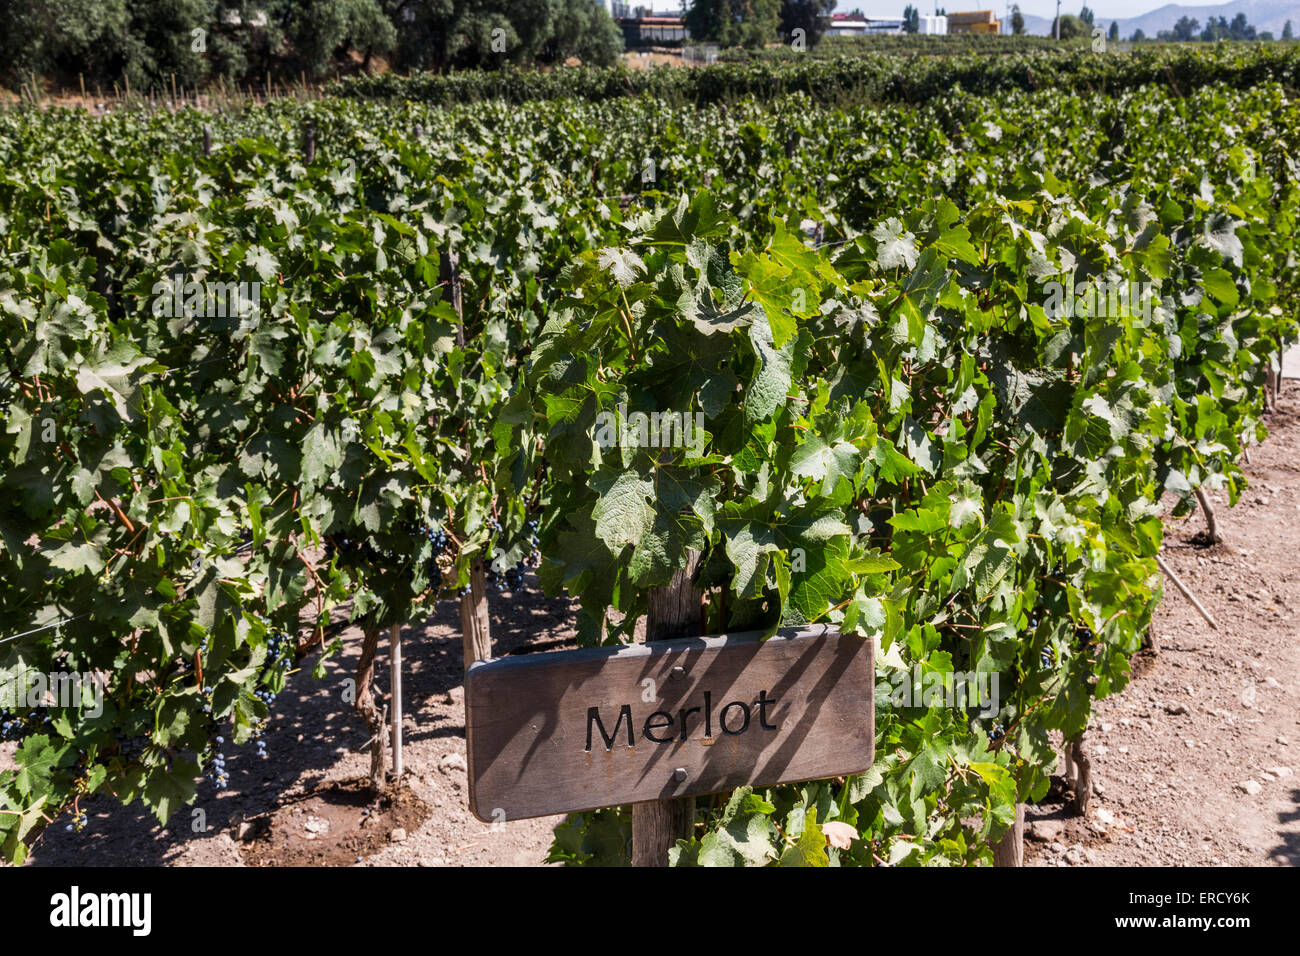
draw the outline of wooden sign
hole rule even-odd
[[[728,790],[745,784],[768,785],[859,773],[871,765],[874,749],[874,669],[872,642],[821,625],[782,630],[765,642],[755,633],[663,641],[616,648],[596,648],[474,663],[465,677],[471,810],[483,822],[502,821]]]

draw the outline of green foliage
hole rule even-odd
[[[688,33],[697,40],[709,40],[725,46],[739,46],[752,49],[760,49],[767,43],[777,39],[778,26],[782,21],[782,0],[692,0],[685,14],[685,22]]]
[[[190,90],[213,77],[262,81],[269,76],[320,78],[347,64],[349,54],[356,54],[367,71],[374,57],[392,55],[397,67],[443,70],[454,68],[561,62],[573,55],[594,66],[613,66],[622,50],[621,32],[602,6],[588,0],[448,0],[444,3],[417,3],[411,0],[99,0],[3,0],[0,5],[0,65],[12,85],[28,82],[32,73],[74,86],[80,77],[91,86],[168,90],[172,81]]]
[[[1065,14],[1054,20],[1050,29],[1050,34],[1064,40],[1090,36],[1091,29],[1087,22],[1080,17]]]
[[[372,54],[387,54],[395,47],[397,40],[396,28],[385,15],[379,0],[301,0],[292,4],[284,21],[286,35],[303,70],[313,78],[324,76],[333,61],[335,52],[341,48],[355,50],[364,55],[367,65]]]
[[[284,683],[269,663],[280,634],[315,654],[339,617],[369,628],[419,619],[465,584],[473,557],[512,567],[539,521],[544,588],[580,598],[579,634],[588,643],[623,639],[686,550],[702,551],[712,626],[765,628],[819,619],[880,641],[876,764],[858,777],[700,799],[694,833],[673,851],[678,865],[976,865],[1053,764],[1048,733],[1078,734],[1095,698],[1120,691],[1157,594],[1158,500],[1206,485],[1241,493],[1241,449],[1260,438],[1264,370],[1295,329],[1296,104],[1268,77],[1293,67],[1276,52],[1226,54],[1151,59],[1161,85],[1136,90],[1106,65],[1059,60],[1079,91],[1002,87],[1016,57],[989,65],[991,98],[953,90],[905,109],[845,108],[781,92],[780,69],[700,71],[727,107],[599,96],[530,103],[281,103],[235,115],[13,111],[0,117],[0,405],[0,668],[104,674],[104,713],[55,706],[21,714],[17,768],[0,776],[0,846],[17,861],[44,827],[96,792],[144,802],[162,821],[193,797],[218,732],[241,744],[265,724],[264,690]],[[592,439],[596,413],[619,407],[703,415],[702,449],[604,448]],[[892,676],[914,667],[938,676],[968,670],[999,675],[998,712],[983,717],[942,706],[888,707]],[[1062,272],[1154,283],[1152,309],[1047,311],[1043,284]],[[558,830],[551,858],[573,864],[627,861],[628,813],[612,808],[575,817]],[[159,314],[159,292],[174,278],[261,283],[258,311],[209,316]],[[465,308],[463,345],[438,277],[448,247],[461,254]],[[319,130],[316,162],[306,165],[298,143],[308,118]],[[605,74],[577,71],[553,82],[591,91]],[[830,244],[813,249],[800,226],[815,221]],[[456,546],[435,555],[429,531],[450,532]],[[656,144],[656,177],[642,180],[647,143]],[[774,83],[760,102],[729,93]],[[204,123],[213,126],[213,155],[199,149]],[[1172,63],[1182,96],[1162,76]]]
[[[862,55],[819,58],[782,49],[783,62],[730,63],[689,69],[631,71],[578,68],[549,73],[510,71],[399,75],[389,74],[349,78],[329,85],[329,93],[346,97],[418,101],[444,107],[491,98],[518,103],[573,98],[600,101],[645,95],[668,102],[701,105],[739,100],[749,96],[771,98],[797,92],[807,93],[819,102],[839,106],[867,103],[905,103],[910,105],[949,98],[955,89],[989,96],[1047,88],[1116,94],[1154,84],[1168,86],[1171,79],[1184,94],[1206,84],[1223,83],[1241,90],[1269,80],[1300,84],[1300,52],[1289,46],[1239,48],[1222,45],[1208,48],[1150,47],[1098,58],[1085,43],[1057,44],[1048,38],[1022,38],[1049,45],[1038,53],[1021,50],[994,57],[960,52],[945,56],[919,56],[908,46],[896,54],[877,51],[893,44],[867,44]],[[962,37],[895,37],[901,42],[935,41],[937,51],[965,50]],[[981,39],[1010,43],[1016,40],[994,36]],[[820,49],[835,48],[834,39],[826,39]]]
[[[782,0],[779,13],[779,32],[782,39],[788,43],[796,30],[801,30],[807,49],[817,45],[821,40],[836,4],[836,0]]]

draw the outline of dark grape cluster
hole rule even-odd
[[[501,572],[489,568],[486,574],[488,584],[498,591],[514,591],[522,589],[525,575],[530,568],[537,568],[541,561],[537,534],[538,522],[534,520],[528,522],[526,526],[528,543],[530,547],[529,554],[513,567]],[[490,525],[496,533],[500,531],[500,524],[494,518]]]
[[[87,825],[87,817],[84,811],[79,810],[74,812],[71,822],[65,826],[65,831],[71,831],[75,830],[78,832],[82,831]]]
[[[6,709],[0,709],[0,741],[22,740],[38,729],[41,722],[39,712],[31,711],[24,718]]]
[[[129,736],[119,728],[113,728],[119,755],[125,762],[130,762],[140,757],[149,742],[146,736]]]
[[[326,560],[332,560],[336,555],[344,557],[355,562],[363,561],[377,563],[386,557],[367,541],[358,541],[342,536],[330,536],[325,539],[325,552]]]
[[[282,686],[282,681],[271,681],[275,675],[286,675],[296,661],[296,641],[293,634],[270,624],[263,618],[268,627],[266,644],[267,653],[258,681],[259,686],[253,695],[270,710],[277,696],[273,686]],[[257,755],[264,759],[269,756],[264,735],[267,721],[261,721],[252,729]]]
[[[433,582],[441,581],[445,572],[454,564],[457,551],[456,544],[444,528],[422,525],[412,531],[412,533],[424,536],[430,541],[433,552],[428,561],[426,571],[428,579]]]
[[[212,738],[205,753],[206,776],[219,791],[227,788],[229,781],[229,775],[226,769],[224,755],[219,748],[224,744],[224,736],[217,735]],[[215,729],[215,724],[211,725]]]
[[[987,732],[990,742],[995,742],[1005,737],[1005,729],[1001,723],[995,722],[990,730]]]

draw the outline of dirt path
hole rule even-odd
[[[107,796],[84,804],[90,823],[82,833],[66,832],[62,820],[45,833],[32,855],[29,866],[229,865],[340,865],[419,866],[540,865],[544,861],[558,817],[510,822],[494,827],[476,820],[467,810],[464,726],[463,661],[456,603],[448,601],[425,627],[404,630],[405,761],[408,793],[394,806],[373,802],[355,783],[369,774],[368,734],[350,705],[343,703],[344,680],[354,675],[361,637],[357,628],[344,633],[344,654],[328,662],[324,680],[314,680],[306,673],[295,675],[274,705],[267,760],[259,760],[252,745],[225,748],[231,785],[221,793],[203,779],[195,806],[181,809],[164,828],[138,803],[126,808]],[[490,593],[494,646],[500,654],[574,646],[569,602],[547,600],[533,589],[514,594]],[[377,684],[385,696],[388,688],[387,646],[381,642]],[[314,660],[301,664],[309,672]]]
[[[1165,559],[1220,624],[1214,632],[1167,581],[1164,600],[1156,615],[1160,656],[1138,655],[1133,682],[1118,696],[1100,703],[1086,737],[1096,790],[1088,820],[1066,816],[1059,798],[1028,809],[1026,857],[1030,865],[1300,865],[1300,615],[1300,386],[1289,381],[1277,412],[1268,417],[1269,440],[1251,451],[1252,462],[1244,467],[1250,484],[1237,506],[1229,511],[1225,494],[1212,495],[1225,544],[1199,548],[1191,539],[1206,526],[1199,512],[1167,526]]]

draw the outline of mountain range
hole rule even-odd
[[[1160,30],[1171,30],[1182,15],[1197,20],[1202,30],[1210,17],[1217,18],[1221,16],[1230,22],[1239,13],[1245,13],[1248,22],[1260,32],[1271,31],[1275,38],[1280,38],[1285,22],[1291,19],[1293,28],[1300,36],[1300,3],[1295,0],[1234,0],[1234,2],[1208,5],[1167,4],[1142,15],[1130,18],[1115,18],[1122,39],[1127,40],[1136,29],[1141,29],[1147,37],[1154,38]],[[1024,14],[1025,33],[1035,35],[1050,35],[1053,19]],[[1096,16],[1095,25],[1108,30],[1112,19]],[[1069,9],[1063,4],[1062,13],[1077,14],[1078,9]]]

